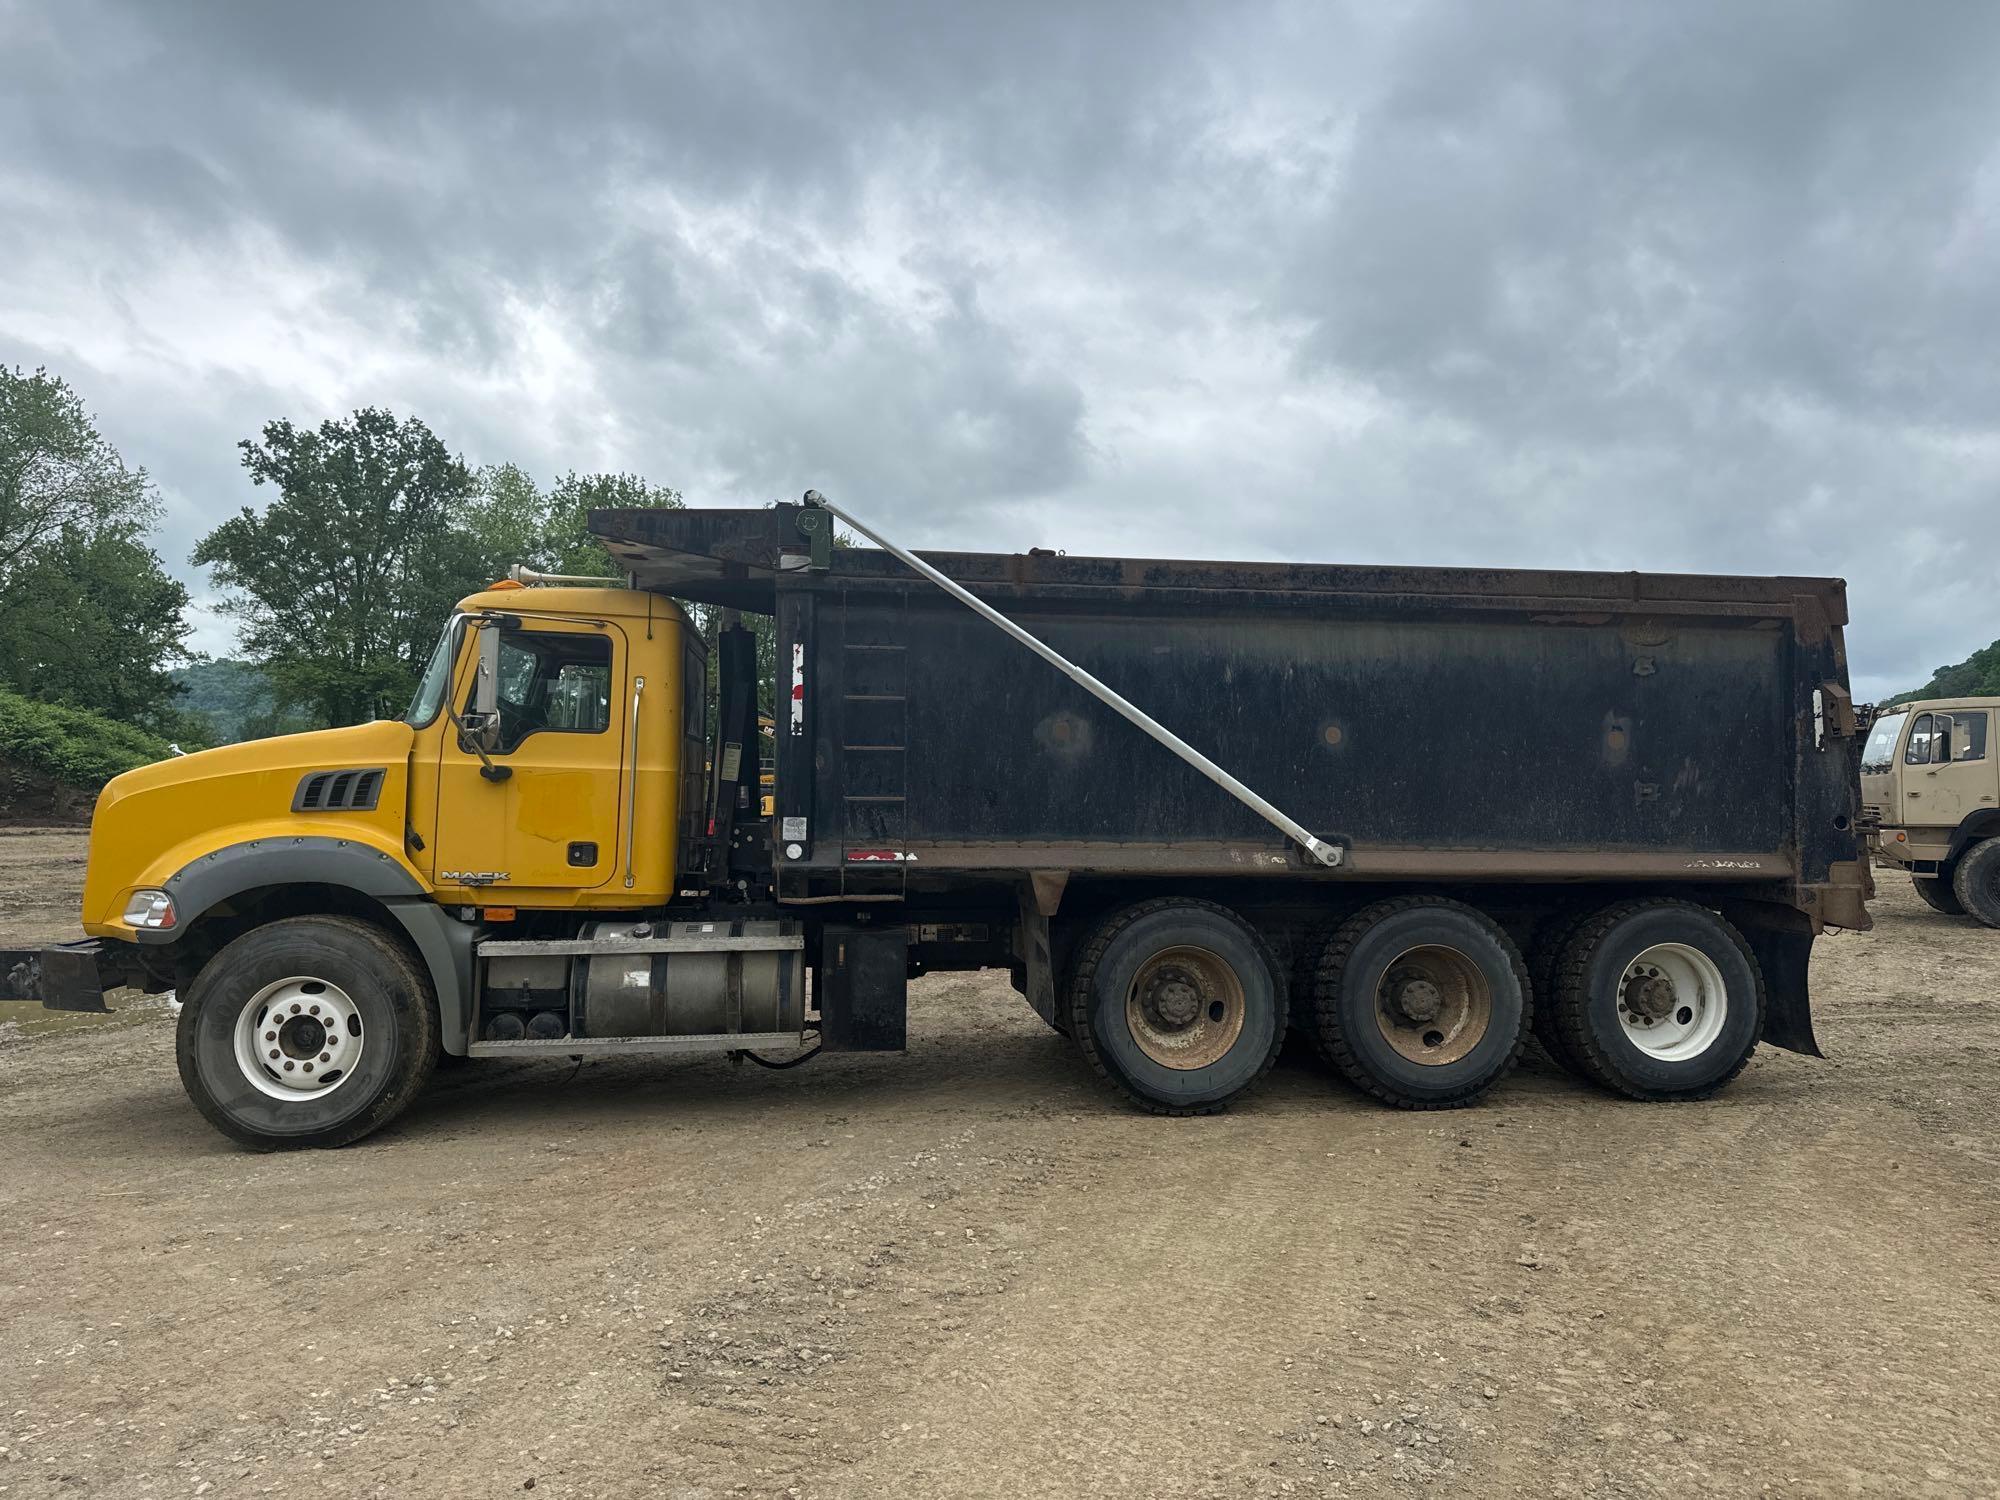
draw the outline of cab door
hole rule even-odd
[[[1995,777],[1990,740],[1990,715],[1986,710],[1962,709],[1949,713],[1935,712],[1919,714],[1912,726],[1904,759],[1905,821],[1912,827],[1952,829],[1971,813],[1995,805]]]
[[[460,899],[527,905],[564,905],[612,880],[620,851],[622,799],[629,794],[625,749],[630,730],[629,643],[620,627],[606,622],[525,617],[498,625],[497,718],[482,761],[478,748],[448,727],[440,739],[434,865],[441,899],[452,900],[454,886],[469,893]],[[455,690],[461,717],[472,711],[474,672],[467,670]]]

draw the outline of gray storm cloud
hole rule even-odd
[[[2000,321],[2000,10],[1863,4],[1015,6],[538,4],[299,6],[0,1],[0,358],[65,373],[169,499],[168,560],[252,494],[232,446],[275,415],[307,422],[371,402],[417,412],[475,462],[640,470],[704,503],[755,503],[817,485],[919,544],[1454,563],[1837,573],[1851,579],[1857,689],[1882,695],[2000,635],[1990,576],[2000,537],[2000,408],[1989,346]]]

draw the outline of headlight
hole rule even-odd
[[[139,889],[132,894],[122,916],[123,923],[134,928],[161,930],[174,928],[177,918],[172,898],[166,891],[155,889]]]

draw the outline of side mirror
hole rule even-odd
[[[464,715],[459,727],[469,746],[483,753],[498,748],[501,727],[498,706],[498,680],[501,631],[497,622],[475,622],[474,627],[477,633],[477,658],[471,710]]]
[[[479,626],[477,672],[474,694],[474,711],[484,718],[489,718],[498,712],[498,681],[501,632],[496,623]]]

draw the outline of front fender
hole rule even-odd
[[[169,943],[215,906],[250,890],[306,884],[327,885],[356,891],[380,903],[398,923],[422,956],[436,991],[444,1049],[463,1056],[467,1040],[476,928],[449,915],[399,860],[370,844],[352,839],[295,836],[251,840],[217,849],[187,864],[163,882],[178,917],[176,930],[133,932],[134,939],[145,944]]]

